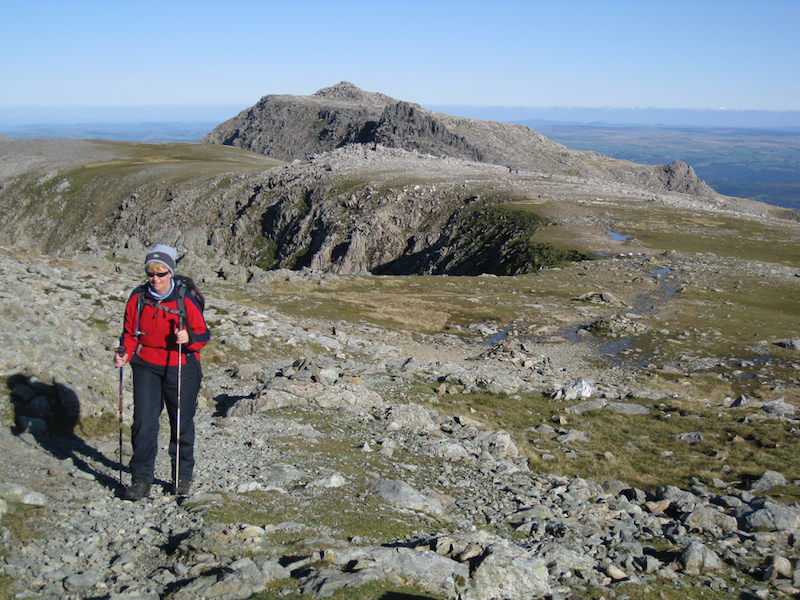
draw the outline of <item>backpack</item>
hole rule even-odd
[[[202,315],[205,307],[205,300],[204,296],[192,278],[184,275],[176,275],[172,277],[176,285],[177,293],[177,301],[178,309],[176,310],[151,301],[146,300],[145,293],[148,282],[146,280],[135,289],[134,293],[139,293],[137,314],[135,326],[135,335],[139,337],[138,323],[144,304],[147,303],[152,305],[159,309],[179,316],[179,324],[188,325],[186,317],[185,300],[187,294],[191,295],[195,302],[199,306]]]

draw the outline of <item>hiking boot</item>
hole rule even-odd
[[[134,501],[138,501],[149,495],[150,489],[150,484],[141,482],[133,482],[125,491],[123,497],[125,500]]]
[[[176,491],[178,495],[187,495],[190,489],[192,481],[189,479],[179,479]]]

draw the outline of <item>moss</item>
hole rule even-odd
[[[23,543],[27,543],[34,539],[44,539],[49,533],[42,530],[42,524],[48,521],[45,517],[46,509],[41,508],[17,507],[3,515],[2,525],[10,532],[13,537]]]
[[[571,262],[593,258],[592,254],[572,249],[555,247],[553,244],[535,241],[535,233],[550,224],[547,219],[531,211],[508,206],[514,198],[492,196],[486,202],[496,202],[501,204],[485,204],[474,209],[467,215],[455,234],[451,237],[457,250],[453,253],[465,257],[460,265],[449,270],[451,274],[466,274],[489,273],[500,275],[518,275],[537,271],[546,267],[552,267]]]
[[[254,265],[264,270],[268,270],[274,267],[277,261],[277,243],[264,237],[263,233],[259,233],[255,238],[253,242],[253,250],[256,257],[254,261]]]
[[[310,252],[310,248],[306,247],[301,249],[292,255],[289,262],[289,268],[291,269],[298,270],[309,265],[310,259],[311,257]]]

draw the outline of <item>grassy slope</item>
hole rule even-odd
[[[672,400],[636,400],[652,410],[649,416],[623,416],[603,411],[565,420],[568,427],[577,421],[590,432],[592,443],[577,447],[578,458],[562,458],[556,442],[526,433],[526,429],[543,423],[562,422],[562,407],[542,397],[450,396],[435,401],[432,388],[413,391],[409,395],[442,411],[457,414],[469,411],[489,426],[508,429],[530,457],[532,467],[566,475],[577,474],[602,480],[615,477],[648,489],[669,483],[686,487],[696,478],[709,483],[726,464],[732,470],[723,478],[728,481],[749,481],[768,468],[782,472],[789,481],[800,478],[800,471],[792,458],[799,441],[794,426],[750,418],[741,410],[720,410],[723,400],[743,394],[764,401],[781,397],[800,404],[797,384],[798,353],[775,345],[776,340],[800,337],[799,277],[767,277],[769,270],[790,271],[800,263],[800,240],[795,223],[778,221],[762,222],[689,212],[678,215],[668,209],[605,208],[607,222],[618,230],[638,237],[617,243],[619,251],[652,253],[656,267],[661,254],[665,263],[685,264],[684,289],[646,317],[652,333],[633,338],[625,351],[636,364],[632,377],[636,384],[674,392]],[[545,326],[560,326],[580,319],[573,299],[586,291],[605,290],[626,298],[647,293],[651,287],[646,278],[602,260],[516,277],[340,277],[321,285],[276,282],[259,301],[300,317],[374,324],[407,335],[460,332],[469,323],[486,322],[503,329],[528,331]],[[581,240],[592,240],[575,221],[566,220],[542,233],[542,239],[559,244],[568,240],[581,248]],[[671,434],[696,430],[704,432],[705,443],[690,448],[672,439]],[[691,373],[678,367],[689,355],[713,366]],[[532,207],[558,221],[564,207],[538,204]],[[800,496],[795,485],[775,493],[790,500]]]
[[[32,173],[15,178],[2,189],[2,206],[7,212],[5,220],[13,220],[20,224],[13,233],[12,242],[16,243],[35,229],[43,251],[51,252],[61,247],[67,242],[79,239],[98,225],[108,224],[117,213],[120,204],[129,198],[134,191],[150,198],[163,197],[171,186],[190,184],[198,187],[224,175],[257,172],[282,164],[263,156],[235,148],[202,144],[147,144],[94,141],[102,149],[110,151],[113,158],[81,165],[58,173],[55,177],[42,177],[41,173]]]

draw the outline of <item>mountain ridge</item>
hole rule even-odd
[[[365,91],[348,82],[341,82],[309,96],[266,95],[257,104],[215,128],[201,142],[236,146],[286,161],[306,159],[310,155],[352,144],[379,144],[387,147],[505,166],[511,169],[534,169],[544,171],[570,171],[586,177],[600,176],[657,189],[684,191],[711,197],[718,194],[698,178],[691,167],[680,162],[673,168],[655,167],[615,160],[596,153],[572,151],[525,126],[457,117],[427,110],[416,104]]]

